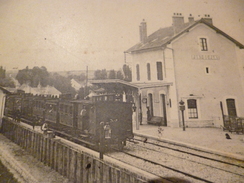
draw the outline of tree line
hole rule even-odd
[[[19,83],[20,85],[25,84],[27,84],[32,87],[36,87],[39,85],[43,87],[45,87],[48,85],[53,86],[62,93],[70,93],[74,95],[78,92],[71,86],[71,82],[69,81],[73,78],[79,82],[85,82],[86,78],[85,74],[83,73],[79,75],[71,75],[71,74],[66,77],[61,75],[58,73],[54,73],[48,72],[47,68],[43,66],[41,67],[33,67],[31,70],[27,65],[27,67],[21,70],[19,70],[15,78]],[[127,81],[131,81],[131,70],[129,66],[124,64],[122,69],[117,71],[115,70],[111,70],[107,71],[106,69],[99,70],[95,70],[93,79],[97,80],[110,79],[119,79]],[[15,85],[11,78],[6,76],[6,71],[1,65],[0,70],[0,86],[7,87],[15,87]],[[89,90],[89,88],[81,88],[79,92],[83,95],[87,94],[86,93],[85,91]]]
[[[7,87],[11,87],[11,88],[15,87],[14,81],[9,77],[6,76],[6,71],[1,65],[0,68],[0,86]]]
[[[94,79],[98,80],[99,79],[117,79],[124,80],[130,82],[132,78],[131,70],[129,66],[125,64],[124,63],[122,70],[117,70],[119,71],[113,70],[115,69],[107,71],[106,69],[98,70],[97,69],[94,73]]]

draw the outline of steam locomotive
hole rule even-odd
[[[71,139],[76,142],[80,142],[92,147],[98,147],[102,142],[106,145],[116,145],[121,150],[126,144],[126,140],[133,138],[132,125],[132,103],[128,102],[123,102],[121,97],[113,94],[92,96],[89,100],[81,100],[73,99],[68,95],[64,95],[59,98],[55,97],[28,94],[24,93],[16,93],[7,95],[6,99],[4,115],[32,125],[40,125],[44,123],[48,124],[48,128],[53,131],[56,135]]]

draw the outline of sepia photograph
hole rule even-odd
[[[30,0],[0,0],[0,183],[244,183],[244,0]]]

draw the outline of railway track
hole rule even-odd
[[[135,136],[134,141],[128,141],[126,146],[122,152],[113,151],[105,154],[113,158],[124,162],[132,165],[136,167],[149,172],[169,182],[175,183],[176,182],[182,182],[180,183],[189,182],[197,183],[200,182],[219,182],[244,183],[244,161],[235,159],[228,157],[215,154],[204,151],[166,142],[156,139],[147,138],[146,140],[144,136]]]
[[[170,182],[215,182],[226,182],[237,183],[244,182],[244,161],[238,160],[231,158],[191,148],[168,143],[154,139],[146,139],[143,137],[135,136],[134,142],[128,142],[123,152],[117,152],[109,153],[108,155],[119,160],[135,166],[142,169],[150,172]]]

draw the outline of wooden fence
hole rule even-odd
[[[155,182],[159,182],[157,177],[146,172],[136,170],[134,167],[130,169],[123,167],[116,165],[116,163],[107,162],[98,158],[93,155],[77,149],[63,142],[54,138],[48,138],[43,136],[43,134],[22,126],[15,122],[13,122],[9,119],[5,118],[3,121],[2,132],[5,136],[20,146],[46,165],[50,167],[73,182],[78,183],[126,183],[136,183]]]

